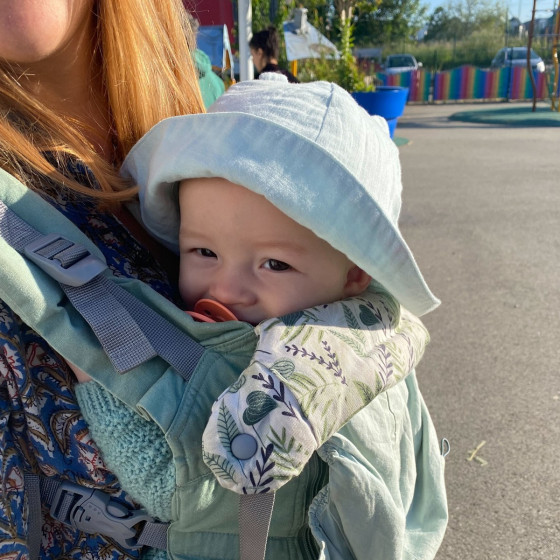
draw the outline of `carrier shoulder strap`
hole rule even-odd
[[[185,380],[189,379],[204,352],[204,347],[113,280],[101,255],[88,249],[89,240],[76,229],[79,242],[52,231],[43,232],[36,229],[9,206],[9,201],[25,199],[24,207],[35,204],[38,212],[56,213],[57,222],[61,217],[70,224],[59,212],[3,170],[0,170],[0,236],[6,243],[58,283],[74,307],[89,324],[117,372],[124,373],[158,356],[174,368]],[[239,523],[241,560],[264,560],[268,532],[275,494],[256,494],[240,497]],[[50,494],[50,490],[37,492],[37,488],[47,488],[50,483],[31,481],[32,492],[28,496],[31,520],[40,521],[40,499]],[[150,519],[140,519],[148,530],[143,535],[139,545],[157,546],[162,543],[161,532]],[[115,524],[110,520],[87,528],[92,532],[111,535]],[[29,534],[41,534],[40,527],[30,528]],[[103,503],[104,510],[110,513],[109,497]],[[31,547],[35,555],[40,551],[36,540]],[[35,216],[34,212],[25,212],[27,216]],[[71,524],[79,529],[74,518]],[[57,305],[46,298],[47,304]],[[21,314],[15,307],[14,312]]]
[[[91,254],[85,246],[55,233],[41,234],[0,201],[0,234],[9,245],[36,265],[58,282],[72,304],[90,325],[118,373],[124,373],[158,355],[177,370],[185,379],[189,379],[204,351],[202,346],[113,281],[109,275],[102,274],[108,267],[98,256]]]

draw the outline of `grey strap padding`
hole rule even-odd
[[[141,534],[138,539],[138,544],[142,546],[146,546],[160,549],[167,550],[167,532],[168,524],[160,523],[146,522]]]
[[[133,296],[109,277],[100,274],[81,285],[61,283],[63,289],[71,302],[92,328],[118,373],[124,373],[158,355],[175,368],[185,379],[189,379],[204,351],[203,347],[148,306]],[[95,259],[84,247],[63,238],[58,238],[33,253],[48,261],[46,267],[41,266],[41,261],[32,260],[49,274],[58,267],[64,276],[72,276],[72,266],[80,263],[82,258]],[[0,200],[0,234],[8,244],[21,253],[26,254],[26,246],[54,236],[44,236],[12,211]],[[52,265],[53,260],[58,264]]]
[[[264,560],[266,551],[267,540],[274,502],[275,496],[274,492],[263,493],[247,495],[247,494],[240,495],[239,518],[240,560]]]
[[[19,252],[23,251],[24,247],[41,236],[41,234],[32,228],[23,220],[13,212],[0,200],[0,234],[10,246]]]
[[[76,287],[61,285],[73,305],[89,324],[118,372],[123,373],[158,355],[168,363],[188,381],[204,352],[204,347],[148,306],[107,277],[99,276],[82,286]]]
[[[123,373],[141,364],[157,355],[146,334],[133,319],[127,309],[118,303],[108,285],[115,283],[104,281],[103,277],[98,276],[81,287],[73,287],[61,284],[62,288],[73,305],[91,327],[113,365],[119,373]]]
[[[31,475],[25,474],[24,479],[28,510],[28,540],[27,544],[28,548],[29,560],[35,560],[39,559],[42,536],[42,523],[41,500],[39,476],[35,475]]]

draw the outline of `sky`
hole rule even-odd
[[[508,6],[509,17],[518,17],[522,22],[529,21],[531,18],[533,4],[533,0],[506,0],[505,4]],[[554,5],[558,5],[558,0],[555,2],[552,0],[537,0],[536,9],[537,7],[536,18],[546,18],[552,15],[552,11],[538,11],[543,9],[551,10]],[[439,6],[447,6],[449,2],[446,0],[423,0],[424,3],[428,5],[428,13],[430,14]]]

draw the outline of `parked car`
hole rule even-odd
[[[416,70],[422,67],[422,63],[417,61],[413,55],[407,54],[392,54],[387,57],[385,62],[384,69],[385,73],[390,74],[394,74]]]
[[[527,47],[504,47],[498,51],[491,63],[491,68],[495,69],[507,67],[526,67],[527,61]],[[545,64],[541,57],[535,53],[536,52],[531,48],[530,57],[530,61],[532,70],[542,74],[545,70]]]

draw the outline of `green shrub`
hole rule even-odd
[[[374,89],[374,82],[372,77],[367,77],[360,70],[352,53],[354,42],[353,34],[354,30],[354,25],[349,19],[345,19],[341,24],[340,34],[339,59],[329,58],[324,57],[317,59],[308,59],[300,61],[298,65],[298,78],[303,82],[318,80],[324,80],[334,82],[350,92],[355,91],[370,91]]]
[[[504,36],[487,30],[475,32],[463,40],[451,41],[412,42],[383,45],[383,56],[396,53],[406,52],[414,55],[417,60],[422,63],[425,69],[431,71],[439,71],[452,69],[464,65],[471,65],[481,68],[488,68],[497,52],[504,46]],[[526,44],[520,39],[514,40],[510,38],[508,42],[509,46],[522,46]]]

